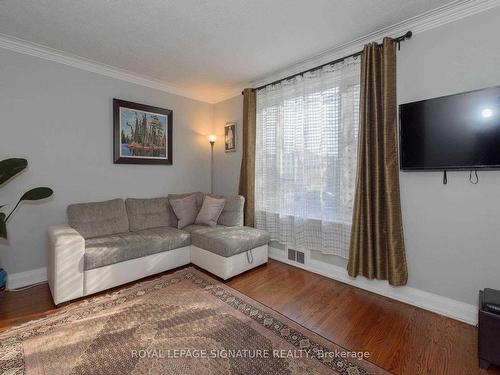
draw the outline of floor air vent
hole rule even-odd
[[[303,264],[305,263],[305,258],[304,253],[296,250],[290,249],[288,249],[288,258],[289,260],[297,262]]]

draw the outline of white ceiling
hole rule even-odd
[[[132,72],[162,82],[210,102],[226,96],[259,79],[302,60],[450,2],[449,0],[205,0],[79,0],[2,0],[0,4],[0,33],[19,38]]]

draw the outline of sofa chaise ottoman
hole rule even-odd
[[[215,227],[194,224],[178,229],[178,220],[168,200],[195,194],[197,210],[201,208],[205,193],[188,193],[160,198],[142,199],[118,199],[102,202],[76,204],[68,206],[68,224],[49,228],[48,265],[48,281],[55,305],[101,291],[154,274],[192,263],[225,280],[267,262],[269,234],[254,228],[243,226],[243,212],[244,198],[240,196],[212,196],[225,199],[225,204]]]

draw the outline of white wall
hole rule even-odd
[[[1,188],[1,204],[13,204],[26,189],[40,185],[53,187],[55,196],[47,202],[36,204],[23,204],[9,224],[10,247],[5,241],[0,241],[0,264],[11,274],[45,266],[46,229],[50,225],[64,223],[66,219],[65,209],[69,203],[102,200],[118,197],[146,197],[163,196],[170,192],[199,190],[208,191],[210,187],[209,145],[206,137],[211,132],[213,111],[212,105],[113,79],[52,62],[0,49],[0,159],[11,157],[26,157],[30,168]],[[117,98],[173,109],[173,166],[114,165],[112,157],[112,98]]]
[[[400,172],[401,194],[407,258],[409,271],[408,286],[471,304],[477,304],[477,290],[486,287],[500,288],[500,171],[481,172],[479,185],[469,184],[467,172],[448,172],[448,185],[442,185],[442,174],[438,172]],[[500,6],[488,11],[415,35],[412,39],[402,44],[398,56],[398,102],[402,103],[492,86],[500,85],[500,42],[498,37],[500,13]],[[222,120],[231,120],[231,114],[242,110],[241,99],[235,98],[216,106],[215,118],[222,113],[222,118],[215,124],[221,132]],[[220,170],[217,176],[222,181],[232,181],[239,171],[239,164],[224,162],[225,168]],[[314,251],[311,258],[327,263],[345,267],[347,260],[334,256],[326,256]],[[226,191],[232,193],[236,191],[231,184],[224,182],[227,187]]]
[[[467,172],[448,172],[448,185],[442,185],[442,172],[404,172],[400,173],[402,205],[409,274],[408,285],[471,304],[476,304],[478,289],[486,287],[500,288],[500,171],[479,172],[480,183],[476,185],[469,184]],[[402,44],[398,57],[398,100],[402,103],[486,87],[500,85],[500,49],[499,32],[500,6],[486,12],[416,35],[409,41]]]
[[[241,165],[242,149],[242,127],[243,105],[243,94],[232,98],[214,105],[214,129],[217,136],[217,141],[214,147],[214,191],[222,194],[237,194],[239,182],[239,174]],[[236,131],[236,152],[224,152],[224,126],[227,122],[237,122]]]

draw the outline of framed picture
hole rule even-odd
[[[236,151],[236,122],[227,122],[225,126],[224,138],[225,146],[225,152],[232,152]]]
[[[141,104],[126,101],[117,99],[113,99],[114,145],[114,164],[161,164],[172,165],[172,140],[173,114],[172,110]]]

